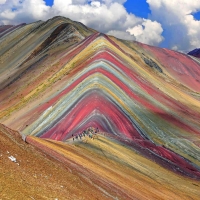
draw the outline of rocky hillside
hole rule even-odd
[[[144,186],[131,188],[133,179],[134,174],[142,173],[147,178],[142,181],[154,185],[158,178],[160,183],[176,192],[175,180],[179,178],[181,186],[179,196],[196,198],[199,194],[199,184],[195,181],[200,179],[200,62],[191,56],[170,50],[147,45],[133,41],[127,41],[103,34],[87,27],[80,23],[61,17],[55,17],[45,22],[41,21],[30,24],[22,24],[18,26],[0,26],[0,122],[10,128],[28,136],[28,142],[69,166],[71,164],[62,160],[68,159],[77,164],[76,170],[80,172],[80,166],[84,169],[81,173],[86,175],[89,171],[95,175],[90,181],[109,193],[110,197],[116,196],[122,197],[143,199],[147,198],[148,194],[156,195],[158,199],[162,199],[162,193],[157,194],[149,189],[143,197]],[[92,144],[88,145],[97,132],[106,135],[106,139],[99,136]],[[122,183],[118,183],[117,176],[124,177]],[[141,159],[141,166],[134,166],[135,162]],[[85,155],[94,154],[96,161]],[[111,170],[108,166],[112,164],[118,168]],[[125,166],[129,167],[126,172],[122,172]],[[111,148],[119,143],[122,145],[115,148]],[[97,163],[102,163],[97,171]],[[186,185],[186,179],[192,184]],[[108,177],[107,171],[113,175]],[[116,193],[120,187],[122,192]],[[95,177],[99,177],[100,183]],[[169,195],[166,189],[165,194]],[[69,151],[74,153],[69,155]],[[103,151],[103,155],[98,154]],[[168,186],[164,184],[170,182]],[[187,190],[182,190],[185,186]],[[121,147],[125,146],[128,150]],[[80,156],[83,160],[79,161]],[[114,141],[110,142],[113,137]]]

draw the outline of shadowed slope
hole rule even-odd
[[[1,47],[0,52],[0,60],[1,66],[0,73],[1,71],[0,87],[1,91],[4,87],[8,86],[18,79],[31,68],[33,68],[32,63],[38,64],[42,60],[50,54],[45,53],[48,48],[57,46],[61,46],[66,48],[82,40],[86,36],[87,36],[95,31],[83,27],[80,23],[71,21],[71,20],[61,17],[56,17],[46,22],[39,21],[31,24],[25,25],[20,25],[14,28],[6,34],[0,38],[0,43]],[[31,63],[27,63],[30,59]],[[42,53],[44,55],[38,55]]]

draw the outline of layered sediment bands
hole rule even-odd
[[[19,79],[20,75],[25,71],[26,71],[27,67],[41,59],[40,55],[31,60],[33,61],[29,63],[26,62],[28,61],[42,51],[46,50],[47,45],[53,45],[51,41],[56,40],[56,46],[60,45],[60,43],[68,43],[61,45],[67,47],[82,40],[86,36],[95,31],[88,29],[86,30],[78,23],[65,18],[60,17],[56,17],[46,22],[39,21],[31,24],[25,25],[27,26],[22,25],[9,32],[0,38],[0,43],[1,47],[0,51],[1,61],[0,59],[1,67],[1,72],[0,89],[2,89],[7,86],[8,86],[17,79]],[[71,26],[74,26],[74,29],[70,31],[66,26],[66,24],[71,24]],[[77,30],[81,29],[81,33]],[[60,33],[57,32],[60,30]],[[65,27],[66,29],[62,29]]]
[[[27,137],[27,142],[43,150],[47,154],[51,155],[69,167],[75,169],[86,179],[88,179],[94,183],[94,187],[98,183],[99,186],[105,194],[110,194],[111,199],[169,199],[189,199],[191,198],[197,200],[200,194],[199,187],[200,186],[199,181],[189,179],[185,177],[182,177],[160,166],[154,162],[138,154],[138,150],[142,147],[138,146],[131,147],[130,144],[121,142],[119,138],[113,138],[108,135],[104,136],[97,134],[94,140],[86,136],[82,140],[76,139],[74,142],[71,137],[65,144],[61,142],[49,140],[43,140],[30,136]],[[143,149],[143,155],[151,156],[147,149]],[[156,162],[160,164],[162,161],[157,158]],[[166,162],[165,165],[166,166],[171,164]]]
[[[198,62],[183,54],[138,43],[124,41],[101,34],[78,23],[61,17],[57,17],[45,22],[39,22],[22,26],[0,38],[2,46],[0,50],[1,68],[0,78],[1,82],[0,101],[0,121],[10,127],[19,131],[23,134],[63,141],[69,140],[72,136],[84,131],[89,127],[98,127],[100,131],[108,133],[141,148],[139,153],[144,154],[143,149],[147,149],[153,155],[148,159],[155,160],[159,159],[169,163],[167,167],[180,174],[198,179],[200,178],[200,96],[199,92],[200,66]]]
[[[142,44],[138,44],[140,45],[144,48],[146,52],[151,53],[152,56],[156,59],[157,59],[160,64],[164,66],[166,74],[167,73],[168,74],[179,83],[180,83],[180,86],[183,85],[191,89],[195,92],[200,92],[200,71],[199,64],[200,63],[196,62],[187,55],[166,49],[161,49]]]

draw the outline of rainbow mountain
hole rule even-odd
[[[77,164],[77,171],[87,174],[89,170],[93,175],[92,182],[101,186],[110,199],[114,196],[123,199],[177,199],[197,199],[200,195],[200,119],[200,62],[198,58],[174,51],[151,46],[134,41],[128,41],[109,36],[87,27],[81,23],[62,17],[55,17],[45,22],[39,21],[34,23],[15,26],[0,26],[0,123],[26,136],[27,142],[69,166],[69,159]],[[98,128],[100,132],[97,139],[83,141],[74,137],[90,127]],[[154,187],[162,187],[161,192],[157,191]],[[148,187],[144,193],[142,187]],[[132,186],[137,182],[139,186]],[[99,178],[101,183],[96,183]],[[163,186],[158,186],[157,181]],[[139,184],[137,180],[143,180]]]

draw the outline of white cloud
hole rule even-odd
[[[83,5],[83,4],[87,3],[87,0],[72,0],[72,3],[75,4],[79,4]]]
[[[200,1],[198,0],[147,0],[147,4],[148,2],[150,7],[151,13],[151,20],[156,20],[160,23],[161,23],[165,31],[168,38],[167,39],[169,47],[170,48],[181,50],[190,50],[195,48],[200,47],[200,21],[195,20],[192,14],[198,11],[200,11]]]
[[[100,2],[106,4],[106,5],[110,5],[112,3],[117,3],[122,4],[126,2],[128,0],[99,0]]]
[[[101,5],[102,4],[98,1],[93,1],[92,3],[91,1],[91,6],[94,7],[100,7]]]
[[[127,31],[131,34],[132,34],[136,37],[141,36],[139,35],[143,34],[143,26],[142,25],[138,25],[136,26],[135,26],[132,28],[127,29]]]
[[[21,1],[15,0],[7,0],[6,3],[0,6],[0,24],[19,24],[24,22],[27,23],[32,22],[38,20],[44,20],[48,18],[50,11],[50,7],[45,5],[45,2],[42,0],[25,0]]]
[[[129,40],[135,40],[136,39],[135,36],[130,34],[130,33],[122,31],[121,31],[112,30],[106,33],[109,35],[111,35],[116,37],[120,39]]]
[[[0,4],[4,4],[6,1],[7,0],[0,0]]]
[[[132,28],[129,28],[127,31],[135,36],[137,41],[139,41],[146,44],[153,45],[157,45],[164,39],[161,34],[162,34],[163,30],[161,24],[155,21],[147,20],[145,20],[145,18],[143,23]]]

